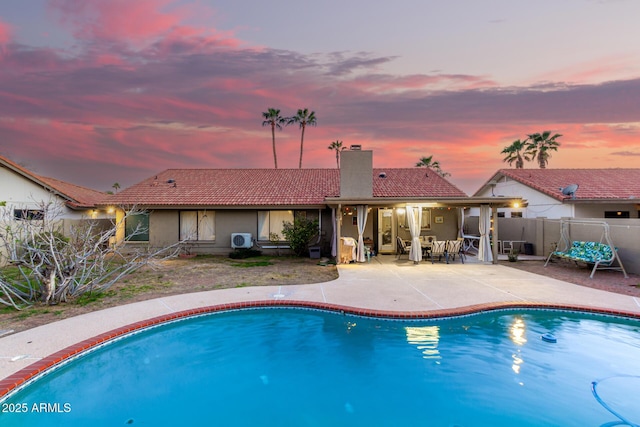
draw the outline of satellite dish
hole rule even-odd
[[[575,194],[579,186],[578,184],[570,184],[563,188],[559,188],[563,195],[568,196],[572,196],[570,197],[575,198]]]

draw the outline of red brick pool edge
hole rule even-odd
[[[316,309],[353,315],[391,319],[410,319],[414,320],[452,317],[505,309],[543,309],[575,311],[640,319],[640,313],[635,312],[578,305],[570,305],[546,303],[520,302],[508,302],[486,303],[457,308],[423,311],[406,312],[356,308],[342,305],[314,302],[287,300],[265,300],[259,301],[230,303],[185,310],[151,318],[120,327],[74,344],[50,355],[5,378],[0,381],[0,399],[44,372],[55,367],[61,363],[88,350],[112,340],[143,329],[169,322],[194,316],[224,311],[254,308],[283,307]]]

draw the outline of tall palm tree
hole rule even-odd
[[[336,159],[337,167],[339,170],[340,166],[340,155],[341,151],[346,147],[343,147],[343,142],[337,140],[332,142],[331,143],[327,148],[331,150],[335,150],[336,152]]]
[[[520,169],[524,168],[524,160],[530,161],[531,159],[527,152],[527,145],[526,141],[522,141],[518,139],[508,146],[504,148],[501,152],[501,154],[507,154],[503,160],[511,166],[515,160],[516,165],[516,169]]]
[[[275,169],[278,169],[277,160],[275,140],[275,129],[281,130],[283,125],[286,125],[287,118],[281,116],[279,109],[272,108],[268,108],[268,111],[262,113],[263,118],[265,119],[262,124],[264,126],[271,126],[272,134],[272,144],[274,160]]]
[[[550,151],[557,151],[557,148],[561,145],[555,140],[563,135],[557,134],[551,136],[551,131],[545,131],[541,133],[536,133],[529,135],[527,141],[526,154],[530,156],[532,160],[536,158],[540,168],[546,168],[546,166],[550,157]]]
[[[415,166],[418,167],[427,167],[432,169],[439,175],[444,178],[451,176],[451,174],[442,170],[439,162],[433,160],[433,155],[426,157],[421,157]]]
[[[117,192],[121,187],[119,183],[117,182],[115,182],[112,186],[113,189],[114,187],[115,193],[117,193]]]
[[[287,125],[298,123],[301,130],[300,156],[299,161],[299,168],[303,167],[302,166],[303,150],[303,145],[305,129],[307,125],[312,126],[317,126],[317,119],[314,111],[308,112],[310,111],[306,108],[302,109],[298,109],[296,115],[291,117],[287,119]]]

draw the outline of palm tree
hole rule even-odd
[[[339,170],[340,166],[340,155],[341,151],[346,147],[343,147],[343,142],[337,140],[332,142],[331,143],[327,148],[331,150],[335,150],[336,152],[336,157],[337,167]]]
[[[433,155],[426,157],[421,157],[419,161],[415,166],[418,167],[427,167],[432,169],[439,175],[444,178],[451,176],[451,174],[442,170],[440,165],[438,161],[433,161]]]
[[[117,192],[121,187],[119,183],[117,182],[115,182],[112,186],[113,189],[114,187],[115,193],[117,193]]]
[[[286,125],[287,119],[284,117],[280,116],[280,110],[273,108],[268,108],[268,111],[262,113],[263,118],[265,119],[262,124],[264,126],[271,126],[272,134],[272,142],[274,161],[275,169],[278,169],[277,160],[275,140],[275,129],[282,130],[282,125]]]
[[[542,133],[535,133],[528,136],[526,150],[525,154],[529,155],[532,160],[537,159],[540,168],[546,168],[550,155],[549,151],[557,151],[557,148],[561,145],[555,140],[563,135],[557,134],[551,136],[551,131],[545,131]]]
[[[317,120],[314,111],[308,112],[310,111],[306,108],[302,109],[298,109],[296,115],[291,117],[287,119],[287,125],[298,123],[301,130],[300,156],[299,163],[299,168],[303,167],[302,166],[303,150],[303,145],[305,129],[307,125],[313,126],[317,126]]]
[[[520,169],[524,168],[524,160],[530,161],[531,159],[526,151],[527,147],[526,141],[522,141],[518,139],[509,146],[505,147],[501,152],[501,154],[507,154],[503,160],[511,166],[515,160],[516,165],[516,169]]]

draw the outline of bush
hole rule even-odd
[[[282,232],[295,255],[300,256],[308,256],[308,251],[309,243],[313,237],[318,235],[318,228],[319,224],[317,220],[310,220],[305,217],[300,216],[296,216],[293,223],[287,222],[283,222],[283,230]]]
[[[228,254],[230,259],[243,259],[253,257],[257,257],[263,254],[260,250],[258,250],[250,248],[239,248]]]

